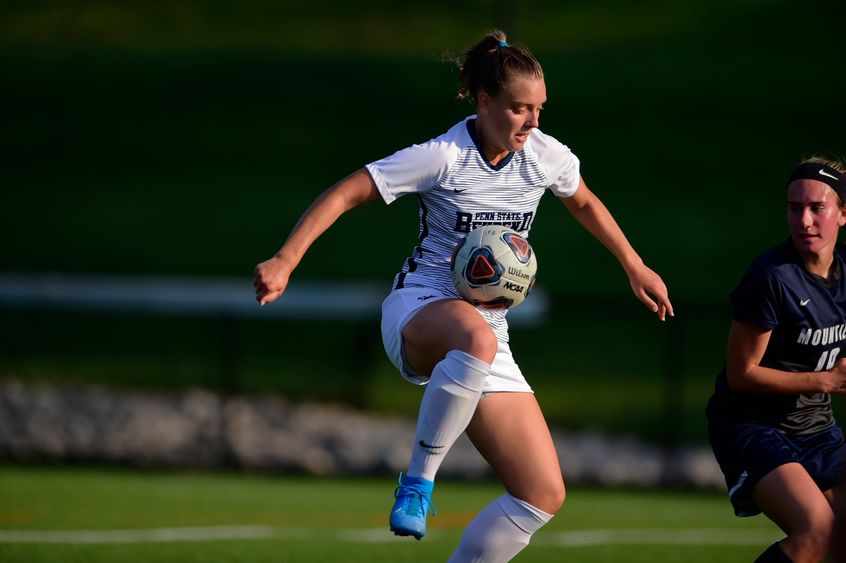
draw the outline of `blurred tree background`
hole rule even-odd
[[[543,201],[531,237],[540,259],[539,283],[552,302],[543,325],[513,330],[513,348],[553,425],[630,433],[671,442],[704,440],[703,407],[722,362],[729,314],[727,297],[750,259],[787,236],[783,199],[785,178],[799,158],[822,151],[845,154],[842,116],[846,76],[842,71],[844,4],[835,0],[564,1],[431,0],[419,3],[264,0],[137,2],[49,0],[5,3],[0,7],[0,98],[3,110],[0,225],[2,272],[240,277],[250,293],[252,267],[276,251],[301,213],[319,192],[363,164],[441,133],[473,109],[455,98],[457,73],[444,54],[459,51],[495,26],[528,45],[544,65],[549,97],[540,128],[570,146],[581,159],[584,179],[608,206],[646,262],[665,278],[676,306],[676,318],[660,324],[635,300],[617,263],[550,198]],[[348,402],[362,408],[414,415],[420,390],[403,383],[382,355],[377,322],[363,323],[253,320],[227,324],[219,319],[0,309],[0,376],[158,387],[221,386],[221,339],[235,339],[236,392],[281,393],[296,399]],[[379,280],[388,285],[417,239],[416,200],[407,197],[388,208],[377,203],[345,216],[315,245],[295,274],[297,280]]]

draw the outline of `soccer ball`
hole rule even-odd
[[[480,308],[496,310],[514,307],[523,301],[534,285],[537,268],[537,260],[532,248],[526,239],[515,231],[503,226],[490,225],[479,227],[467,234],[456,246],[451,259],[451,267],[453,280],[457,289],[464,299]]]

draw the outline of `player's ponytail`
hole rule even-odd
[[[459,69],[460,86],[458,92],[458,99],[469,99],[475,101],[482,90],[492,96],[497,96],[509,81],[517,77],[542,78],[544,74],[539,63],[524,44],[516,43],[509,43],[504,32],[499,30],[493,30],[475,44],[453,59]]]

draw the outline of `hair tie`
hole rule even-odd
[[[498,44],[498,48],[502,48],[510,46],[508,45],[510,44],[506,41],[500,41]]]

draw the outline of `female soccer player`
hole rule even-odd
[[[846,249],[837,243],[837,234],[846,221],[846,167],[841,163],[816,157],[804,161],[794,170],[787,184],[787,216],[791,237],[754,260],[731,296],[733,312],[725,366],[719,375],[707,408],[710,442],[724,474],[735,514],[746,517],[763,512],[788,535],[771,546],[758,558],[757,562],[820,561],[829,549],[834,519],[833,505],[846,494],[842,484],[846,462],[846,441],[831,412],[830,393],[846,394],[846,362],[838,357],[846,344]]]
[[[579,173],[579,161],[567,147],[537,129],[540,112],[547,98],[542,68],[525,46],[507,43],[504,33],[494,30],[457,59],[461,85],[458,97],[472,97],[477,112],[436,138],[371,163],[328,189],[309,207],[276,255],[256,267],[254,282],[257,298],[263,306],[283,294],[291,273],[313,241],[343,213],[359,205],[379,199],[389,204],[404,194],[415,194],[419,201],[419,241],[397,276],[382,309],[382,334],[387,353],[405,379],[417,384],[425,384],[409,468],[397,489],[389,526],[397,535],[423,537],[436,473],[447,451],[464,430],[504,483],[506,492],[484,509],[470,524],[451,561],[507,561],[527,545],[533,533],[546,523],[563,503],[566,490],[550,433],[531,389],[510,353],[505,312],[478,309],[460,298],[450,277],[450,257],[455,244],[469,231],[485,224],[504,224],[527,236],[540,198],[547,190],[559,197],[571,214],[615,255],[626,273],[635,295],[663,320],[674,313],[664,283],[637,255],[604,205],[586,186]]]

